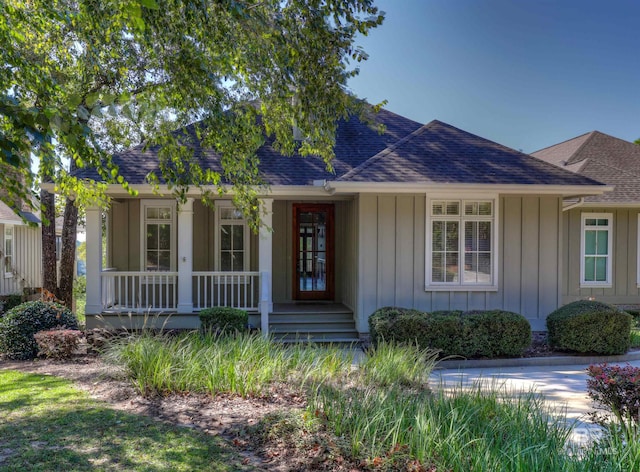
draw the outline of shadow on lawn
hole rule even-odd
[[[69,383],[59,379],[38,375],[21,375],[13,385],[1,385],[1,392],[27,390],[32,394],[0,403],[0,409],[7,415],[0,419],[0,471],[19,470],[27,471],[46,470],[139,470],[170,471],[211,470],[215,471],[248,470],[221,440],[193,430],[165,424],[150,418],[112,410],[92,401],[69,389],[69,393],[64,392]],[[54,393],[59,387],[63,387],[59,396]],[[47,401],[45,408],[39,401]]]

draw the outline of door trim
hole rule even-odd
[[[293,220],[292,229],[293,236],[292,279],[292,296],[293,300],[322,300],[333,301],[335,290],[335,230],[334,226],[335,218],[335,205],[332,203],[292,203]],[[300,212],[313,212],[326,211],[327,215],[326,242],[326,290],[321,292],[317,291],[300,291],[298,272],[298,257],[300,249],[300,242],[298,222]]]

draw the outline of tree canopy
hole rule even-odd
[[[71,178],[63,159],[80,168],[89,166],[99,169],[101,180],[128,186],[108,156],[133,145],[160,146],[161,175],[149,176],[151,182],[164,181],[179,198],[193,185],[204,190],[228,181],[234,186],[236,201],[249,217],[258,212],[250,192],[259,183],[256,153],[266,134],[274,137],[276,148],[284,154],[319,155],[330,165],[337,120],[364,111],[365,104],[347,92],[347,79],[358,73],[357,64],[368,57],[355,40],[382,23],[384,14],[369,0],[0,0],[0,148],[3,166],[13,171],[0,173],[0,183],[14,196],[22,196],[38,176],[30,166],[33,155],[40,161],[40,178],[52,180],[62,194],[72,194],[80,201],[93,198],[100,186]],[[192,156],[184,133],[174,132],[196,121],[198,139],[222,155],[223,175],[201,168]],[[291,125],[298,127],[306,139],[295,141]]]

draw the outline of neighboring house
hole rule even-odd
[[[464,310],[500,308],[524,314],[536,330],[545,330],[545,317],[562,303],[562,224],[564,199],[601,194],[608,186],[435,120],[426,126],[384,110],[376,118],[387,129],[382,135],[354,118],[338,124],[333,175],[327,172],[321,158],[282,157],[267,142],[259,151],[261,175],[270,187],[262,199],[266,212],[263,231],[254,236],[227,197],[215,201],[215,211],[201,203],[196,189],[181,207],[171,197],[159,198],[145,181],[146,173],[158,169],[157,151],[135,148],[113,158],[139,197],[132,198],[118,185],[108,186],[113,201],[106,214],[106,265],[102,266],[102,212],[96,208],[87,209],[87,327],[106,322],[117,324],[128,318],[120,314],[159,314],[157,321],[170,314],[166,327],[198,327],[197,311],[208,306],[227,305],[250,310],[252,323],[266,332],[294,336],[349,340],[368,333],[368,316],[377,308],[392,305],[429,310],[457,309]],[[220,156],[195,144],[195,152],[202,165],[220,171]],[[97,174],[85,169],[78,176],[94,179]]]
[[[563,208],[562,304],[579,299],[592,298],[612,304],[638,307],[640,302],[640,146],[596,131],[594,131],[540,150],[532,155],[576,174],[601,181],[613,187],[613,191],[601,195],[565,200]]]
[[[0,238],[2,242],[0,249],[0,296],[18,293],[22,294],[25,289],[42,287],[41,227],[39,218],[26,208],[14,211],[6,204],[0,201]]]

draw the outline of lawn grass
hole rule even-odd
[[[76,389],[67,381],[55,377],[0,370],[0,471],[91,471],[95,470],[118,471],[189,471],[198,470],[217,471],[248,470],[221,440],[189,429],[164,424],[147,417],[115,411],[89,398],[87,394]]]

